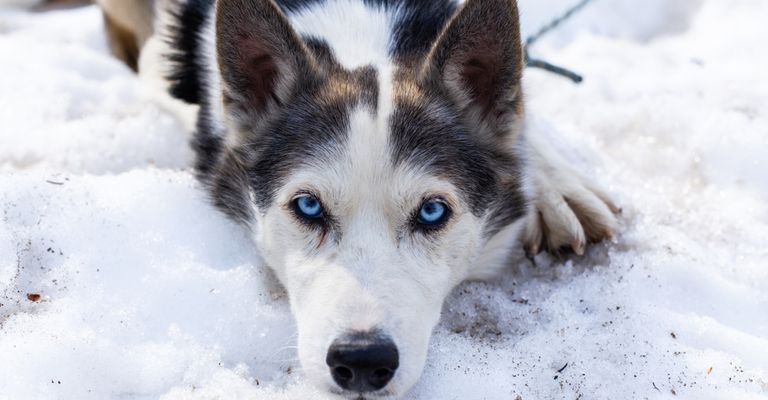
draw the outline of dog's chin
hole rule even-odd
[[[335,387],[330,389],[330,393],[338,396],[341,398],[351,400],[372,400],[374,399],[379,400],[396,399],[397,397],[392,393],[389,390],[383,389],[379,391],[368,393],[361,393],[348,391]]]
[[[317,387],[340,399],[351,400],[393,400],[401,398],[398,394],[393,392],[390,388],[386,387],[378,391],[366,393],[363,393],[346,390],[339,387],[334,383],[329,380],[323,382]]]

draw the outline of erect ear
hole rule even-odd
[[[228,112],[245,124],[257,124],[293,96],[298,87],[316,75],[314,60],[303,41],[290,25],[286,17],[272,0],[218,0],[216,12],[216,44],[218,61],[222,79],[223,102]]]
[[[511,125],[522,112],[521,80],[524,60],[520,37],[519,19],[515,0],[467,0],[466,4],[451,20],[435,42],[421,70],[421,77],[427,84],[444,90],[468,117],[496,135],[508,132]]]

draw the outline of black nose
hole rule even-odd
[[[370,392],[378,390],[386,386],[392,378],[399,365],[399,357],[397,348],[392,340],[378,334],[366,333],[355,333],[340,338],[333,342],[328,351],[326,361],[330,369],[331,374],[335,382],[344,389],[359,392]]]

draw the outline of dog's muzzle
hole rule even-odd
[[[399,356],[397,347],[391,339],[376,333],[364,332],[356,332],[336,339],[329,348],[326,361],[335,382],[343,389],[360,393],[377,391],[385,387],[392,379],[399,365]]]

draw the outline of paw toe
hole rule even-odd
[[[541,208],[541,215],[543,222],[546,246],[549,251],[557,251],[562,248],[571,248],[577,255],[583,255],[587,241],[584,229],[578,217],[563,197],[558,195],[550,197]]]

